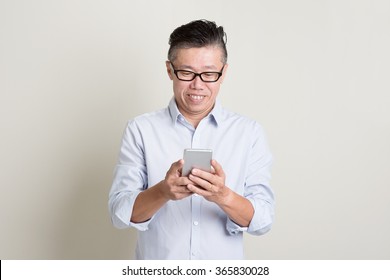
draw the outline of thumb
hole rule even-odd
[[[172,164],[170,169],[169,172],[179,173],[180,174],[184,164],[184,160],[182,159],[181,159],[177,161]]]
[[[215,174],[219,176],[224,177],[225,175],[221,165],[215,160],[212,160],[211,163],[212,166],[215,171]]]

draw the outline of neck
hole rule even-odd
[[[194,128],[198,128],[197,127],[203,118],[207,116],[208,113],[204,115],[203,114],[201,115],[194,115],[196,116],[184,114],[183,115],[188,122],[193,125]]]
[[[189,112],[184,109],[186,108],[180,108],[179,106],[177,107],[179,111],[187,121],[188,122],[196,129],[199,124],[202,120],[204,118],[212,111],[215,105],[214,103],[213,106],[205,111],[195,112]]]

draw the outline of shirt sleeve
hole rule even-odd
[[[254,214],[248,227],[241,227],[229,219],[227,222],[227,229],[230,234],[235,234],[244,231],[254,235],[260,235],[264,234],[270,230],[274,219],[274,194],[269,183],[271,176],[271,167],[273,160],[264,132],[260,125],[256,124],[254,131],[254,136],[250,150],[246,178],[245,177],[244,195],[251,203],[254,209]]]
[[[133,223],[130,221],[132,214],[134,203],[140,192],[147,188],[147,174],[144,156],[144,152],[142,142],[142,136],[135,122],[136,121],[130,121],[127,125],[126,129],[123,135],[118,162],[115,169],[113,183],[109,195],[109,212],[113,225],[118,228],[125,228],[134,227],[142,231],[147,230],[151,219],[142,223]]]

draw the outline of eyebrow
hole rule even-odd
[[[204,70],[209,71],[218,71],[218,68],[212,65],[207,65],[203,67]],[[195,71],[195,70],[192,66],[188,65],[182,65],[179,67],[180,66],[176,66],[178,67],[183,70],[183,69],[187,69],[191,71]]]

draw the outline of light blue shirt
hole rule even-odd
[[[126,228],[133,227],[139,230],[136,251],[136,259],[243,259],[243,231],[259,236],[270,230],[273,221],[274,209],[274,199],[273,192],[269,184],[272,156],[268,147],[262,127],[257,122],[226,110],[217,101],[211,113],[201,121],[196,129],[187,122],[176,106],[176,102],[172,98],[168,107],[159,111],[141,115],[128,122],[123,136],[118,163],[115,169],[114,179],[109,196],[109,210],[113,224],[118,228]],[[181,200],[168,202],[148,221],[141,223],[130,222],[134,203],[139,193],[163,180],[172,163],[181,159],[185,148],[213,149],[213,158],[221,164],[226,176],[225,184],[237,193],[247,198],[254,206],[254,215],[248,227],[241,227],[229,219],[225,213],[215,204],[196,194]]]

